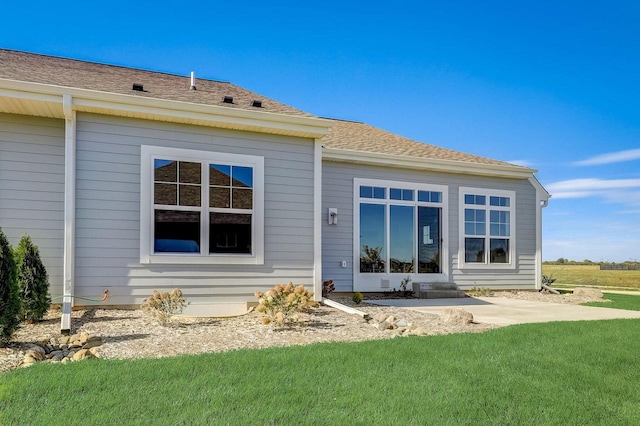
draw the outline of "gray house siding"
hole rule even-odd
[[[39,248],[40,254],[49,275],[50,292],[53,297],[62,295],[63,271],[64,205],[64,121],[58,120],[0,113],[0,226],[12,245],[16,246],[23,235],[28,234]]]
[[[237,303],[253,300],[254,291],[291,281],[309,286],[313,285],[313,141],[306,139],[119,118],[78,113],[77,136],[76,274],[75,293],[84,297],[96,297],[108,288],[112,304],[138,304],[155,289],[181,288],[190,302]],[[263,265],[169,265],[140,263],[140,201],[141,145],[263,156],[265,160],[265,201],[264,218],[265,248]]]
[[[462,288],[469,288],[474,286],[506,289],[521,288],[533,289],[535,284],[536,227],[536,189],[525,179],[507,179],[429,172],[384,167],[360,165],[324,160],[323,165],[322,200],[323,218],[326,218],[328,208],[338,208],[338,225],[329,225],[327,220],[323,220],[322,229],[322,256],[323,280],[333,279],[337,291],[353,291],[354,267],[353,263],[354,199],[354,178],[364,178],[441,185],[448,186],[448,266],[451,280],[455,282]],[[459,250],[459,187],[468,187],[516,191],[516,269],[460,269],[458,264]],[[346,261],[346,268],[341,267],[341,261]]]

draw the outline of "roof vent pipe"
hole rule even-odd
[[[190,89],[192,90],[196,90],[195,81],[195,72],[192,71],[190,77]]]

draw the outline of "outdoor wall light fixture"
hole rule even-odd
[[[328,224],[331,225],[337,225],[338,223],[338,212],[337,208],[329,208],[328,211]]]

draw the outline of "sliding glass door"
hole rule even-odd
[[[358,214],[356,221],[357,266],[354,279],[354,291],[385,291],[399,288],[400,282],[408,277],[415,281],[436,281],[442,279],[443,269],[443,226],[442,222],[444,203],[443,191],[434,191],[432,186],[427,189],[424,185],[392,183],[384,186],[362,185],[357,188],[357,208]]]

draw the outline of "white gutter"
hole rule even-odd
[[[322,300],[322,220],[323,216],[322,207],[322,146],[320,140],[316,139],[314,142],[314,199],[313,213],[314,263],[314,281],[313,286],[314,290],[314,300]]]
[[[415,157],[382,153],[328,148],[323,148],[323,159],[333,161],[405,168],[451,173],[469,174],[509,178],[522,179],[531,177],[537,170],[515,165],[507,164],[495,164],[473,163],[461,161]]]
[[[76,134],[76,114],[72,107],[73,100],[70,94],[64,94],[62,100],[62,105],[65,118],[65,175],[64,208],[64,242],[63,275],[64,279],[63,284],[63,297],[61,327],[61,332],[65,333],[69,333],[71,329],[71,312],[73,301],[75,266],[75,202]]]
[[[86,112],[145,119],[203,125],[233,129],[312,138],[320,138],[326,134],[330,125],[330,120],[304,116],[298,116],[276,113],[202,104],[125,94],[106,92],[0,78],[0,96],[28,101],[52,103],[61,96],[67,94],[73,96],[73,111]],[[63,118],[61,113],[58,117],[53,110],[50,116],[54,118]]]
[[[533,176],[528,179],[536,191],[536,244],[535,267],[535,284],[534,288],[539,291],[542,287],[542,209],[548,205],[548,201],[551,196],[535,177]]]

